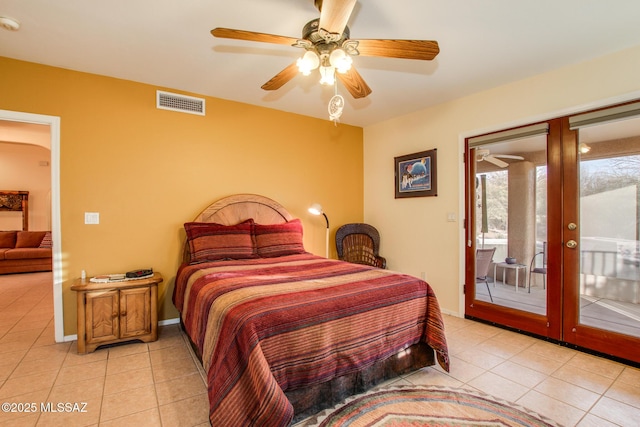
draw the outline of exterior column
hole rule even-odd
[[[508,241],[507,250],[508,256],[516,258],[518,264],[525,264],[527,268],[527,274],[519,273],[519,286],[524,287],[527,283],[529,263],[534,255],[535,247],[535,237],[536,215],[535,207],[536,183],[536,169],[534,163],[527,161],[511,163],[508,167]],[[508,270],[507,278],[508,283],[515,283],[515,271]]]

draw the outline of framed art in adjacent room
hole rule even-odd
[[[397,157],[394,158],[395,170],[395,198],[437,196],[437,149],[430,150]]]

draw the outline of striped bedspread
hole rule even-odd
[[[210,403],[210,419],[213,426],[288,426],[293,416],[293,410],[283,391],[326,381],[338,376],[356,371],[420,341],[428,344],[436,351],[437,361],[448,371],[448,354],[441,315],[435,295],[427,283],[411,276],[306,254],[278,257],[184,265],[178,271],[173,298],[187,332],[199,350],[208,378],[208,391]]]

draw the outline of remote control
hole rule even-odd
[[[138,269],[140,270],[135,270],[127,272],[126,275],[127,278],[135,278],[147,276],[153,274],[153,270],[151,269]]]

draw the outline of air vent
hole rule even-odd
[[[157,108],[199,115],[205,115],[205,100],[200,98],[166,92],[157,90]]]

